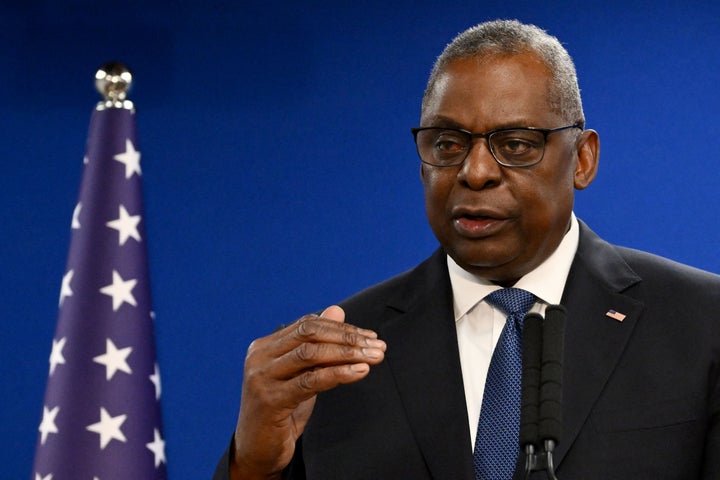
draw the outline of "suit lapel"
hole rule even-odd
[[[471,444],[453,313],[452,294],[444,252],[439,250],[413,273],[395,298],[388,303],[388,320],[382,324],[380,335],[389,344],[385,360],[389,365],[415,438],[433,478],[474,479]]]
[[[643,308],[642,303],[623,294],[623,290],[641,280],[618,254],[614,248],[595,235],[588,227],[581,223],[581,234],[579,247],[567,280],[562,302],[567,309],[568,315],[566,323],[563,383],[563,436],[555,454],[555,463],[559,466],[579,433],[619,360]],[[621,322],[607,315],[612,309],[626,316]]]

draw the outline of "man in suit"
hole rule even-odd
[[[720,277],[641,252],[613,246],[600,239],[572,214],[574,190],[587,188],[596,174],[599,152],[599,134],[586,128],[573,61],[557,40],[536,27],[510,21],[483,23],[459,35],[436,61],[422,102],[421,127],[413,130],[420,157],[428,220],[441,246],[429,259],[410,271],[364,291],[318,315],[309,315],[251,344],[246,358],[240,413],[232,444],[218,466],[216,479],[522,479],[525,456],[517,446],[517,425],[483,427],[495,358],[514,321],[491,300],[493,292],[511,289],[532,293],[531,310],[543,314],[548,305],[561,304],[567,309],[562,410],[564,433],[553,457],[558,478],[565,480],[636,479],[659,480],[720,479],[720,285]],[[484,461],[486,437],[514,439],[514,450]],[[508,473],[496,473],[495,463],[510,463]],[[500,398],[505,407],[517,400]],[[530,479],[545,478],[545,473],[534,473]]]

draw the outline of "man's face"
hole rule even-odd
[[[548,135],[543,160],[534,166],[522,168],[504,168],[493,159],[485,139],[476,139],[462,166],[438,167],[422,164],[421,174],[424,187],[426,211],[430,226],[448,254],[464,269],[500,284],[509,286],[544,261],[557,247],[568,229],[573,205],[574,188],[585,188],[593,178],[597,157],[592,158],[592,173],[588,175],[581,172],[590,164],[582,159],[578,162],[578,150],[584,139],[577,142],[580,129],[571,129]],[[566,125],[567,121],[550,110],[548,99],[549,72],[533,53],[520,55],[458,60],[450,63],[439,78],[422,114],[420,126],[441,126],[459,128],[478,133],[505,127],[533,127],[550,129]]]

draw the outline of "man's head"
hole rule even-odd
[[[455,60],[471,58],[488,58],[495,55],[511,56],[523,53],[535,53],[548,68],[552,79],[549,90],[549,107],[563,116],[568,124],[580,124],[584,127],[585,121],[575,67],[571,57],[555,36],[550,35],[536,26],[523,24],[515,20],[497,20],[480,24],[461,33],[448,45],[437,59],[432,69],[422,102],[423,112],[432,94],[438,77],[449,63]]]
[[[523,25],[516,22],[499,21],[480,25],[461,34],[448,46],[435,64],[423,101],[421,126],[463,130],[477,134],[508,128],[565,129],[554,132],[500,132],[489,138],[474,138],[469,142],[456,141],[458,137],[442,130],[433,130],[417,136],[422,162],[421,168],[428,220],[435,234],[449,255],[463,268],[500,284],[510,285],[544,261],[557,247],[567,231],[573,206],[574,190],[587,187],[595,176],[599,150],[598,134],[591,130],[583,131],[584,121],[574,67],[568,54],[557,40],[536,27]],[[448,152],[462,163],[451,166],[438,166],[438,158],[447,158]],[[499,163],[525,165],[514,168]]]

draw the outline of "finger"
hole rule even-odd
[[[289,379],[299,375],[306,371],[330,366],[347,365],[366,363],[373,365],[380,363],[384,358],[386,346],[383,341],[375,339],[368,339],[365,345],[351,345],[328,343],[305,342],[273,361],[272,369],[276,378],[283,379]]]
[[[345,322],[345,313],[341,306],[335,305],[331,305],[322,312],[319,317],[323,319],[328,319],[333,320],[337,322]],[[371,330],[355,327],[359,333],[368,337],[377,338],[377,333]]]
[[[295,323],[272,336],[272,341],[267,347],[277,353],[272,356],[277,357],[292,350],[305,343],[326,343],[364,347],[384,348],[384,342],[376,340],[378,335],[373,331],[359,328],[353,325],[339,321],[316,316],[305,316]],[[331,311],[330,315],[335,316],[340,312]]]
[[[329,319],[334,320],[340,322],[344,322],[345,318],[345,314],[344,310],[340,307],[336,305],[331,305],[324,310],[320,315],[320,317]]]
[[[245,365],[245,378],[255,377],[278,381],[288,380],[308,370],[322,367],[360,363],[375,365],[383,361],[386,343],[376,338],[376,334],[366,335],[367,331],[348,324],[315,316],[307,316],[280,332],[253,342],[248,349]],[[329,315],[334,316],[342,311],[338,306],[338,310],[331,311]]]
[[[370,370],[370,366],[366,363],[357,363],[357,364],[334,366],[317,369],[305,372],[286,384],[288,388],[295,390],[294,394],[295,398],[310,398],[320,392],[332,389],[341,384],[347,384],[356,382],[366,377]]]

